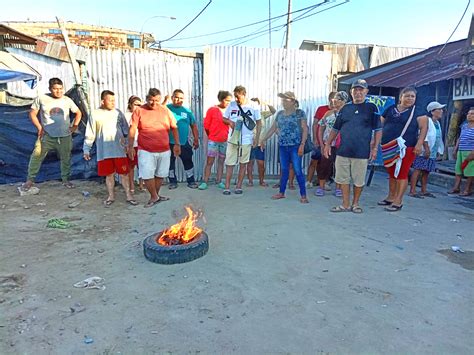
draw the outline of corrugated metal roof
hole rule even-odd
[[[439,53],[443,45],[439,45],[428,49],[419,53],[367,70],[340,78],[338,83],[349,84],[358,79],[362,78],[366,80],[370,86],[402,88],[411,85],[419,87],[434,82],[456,78],[460,77],[464,75],[470,76],[474,75],[474,65],[463,65],[463,56],[466,52],[467,44],[466,39],[448,43],[439,55]]]

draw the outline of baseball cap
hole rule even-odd
[[[367,82],[363,79],[358,79],[352,83],[351,88],[360,87],[361,87],[367,90],[368,86]]]
[[[289,99],[297,101],[296,100],[296,98],[294,92],[288,91],[287,92],[281,93],[280,92],[277,96],[281,98]]]
[[[427,111],[430,112],[437,109],[441,109],[445,107],[447,105],[438,103],[440,102],[432,101],[434,102],[430,102],[427,106]]]

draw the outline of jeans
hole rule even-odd
[[[184,166],[184,168],[188,184],[195,182],[193,171],[194,166],[192,158],[193,156],[193,149],[189,143],[185,143],[187,144],[181,145],[181,152],[180,157]],[[169,179],[170,183],[177,183],[177,179],[175,171],[176,159],[173,153],[173,149],[174,145],[170,144],[171,155],[170,162],[169,175]]]
[[[298,156],[298,145],[294,145],[292,146],[279,146],[280,162],[281,168],[280,191],[281,195],[285,193],[286,188],[289,176],[289,169],[290,161],[293,165],[293,168],[297,179],[301,196],[306,196],[305,177],[302,170],[302,157]]]

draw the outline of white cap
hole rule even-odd
[[[441,109],[445,107],[447,105],[438,103],[440,102],[432,101],[434,102],[430,102],[427,106],[427,111],[430,112],[437,109]]]

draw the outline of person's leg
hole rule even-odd
[[[408,179],[397,179],[396,182],[396,194],[394,199],[392,205],[396,206],[402,206],[403,204],[403,197],[407,189],[408,185]]]
[[[427,192],[427,187],[429,175],[429,172],[427,171],[422,171],[421,182],[421,191],[422,195],[426,194]]]
[[[340,184],[342,192],[342,209],[346,210],[350,209],[350,176],[351,172],[350,159],[342,156],[337,156],[335,161],[336,169],[335,182]]]
[[[303,158],[298,155],[298,146],[293,146],[295,147],[291,147],[290,153],[291,155],[291,159],[295,174],[296,177],[299,185],[299,189],[301,198],[300,200],[303,204],[308,202],[306,194],[305,178],[304,174],[302,170],[302,159]]]
[[[251,159],[247,164],[246,169],[247,170],[248,186],[253,186],[253,171],[255,159]]]
[[[180,156],[183,163],[184,168],[187,181],[188,187],[192,188],[196,188],[198,187],[195,181],[194,174],[194,166],[192,158],[193,158],[193,150],[192,146],[188,143],[184,144],[186,145],[181,146],[181,154]]]
[[[462,194],[466,196],[470,195],[472,192],[472,187],[474,179],[474,177],[467,177],[467,179],[465,187]]]
[[[59,156],[60,162],[61,178],[63,183],[68,183],[70,179],[71,171],[71,160],[72,142],[72,138],[69,134],[69,136],[59,138],[56,147]]]
[[[359,202],[362,191],[365,184],[365,178],[366,178],[368,159],[350,159],[350,169],[353,182],[353,195],[352,208],[354,212],[362,212],[359,206]]]
[[[341,184],[342,196],[342,205],[345,209],[349,209],[350,207],[350,185],[348,184]]]
[[[155,177],[154,179],[154,183],[156,194],[159,200],[161,198],[160,193],[159,195],[160,191],[162,185],[163,179],[162,177]]]
[[[259,178],[259,182],[260,186],[268,186],[265,181],[264,179],[265,177],[265,161],[263,160],[257,160],[257,165]]]
[[[319,188],[315,191],[320,195],[324,195],[325,186],[326,184],[326,180],[330,177],[332,172],[331,165],[331,158],[328,158],[322,157],[318,165],[317,166],[317,172],[319,184]]]
[[[246,172],[248,172],[248,163],[240,163],[239,166],[238,177],[236,186],[236,190],[242,189],[242,185]]]
[[[105,179],[106,183],[107,193],[108,191],[108,198],[107,196],[106,202],[107,204],[107,201],[111,201],[111,202],[115,200],[115,194],[114,190],[115,184],[115,178],[114,180],[115,173],[114,173],[107,175]],[[124,180],[126,179],[121,179]]]
[[[228,190],[230,189],[230,183],[232,178],[234,166],[232,165],[226,165],[226,172],[225,185],[225,189]]]
[[[455,174],[455,181],[453,187],[449,192],[448,190],[448,194],[452,194],[459,193],[460,191],[461,184],[462,180],[462,175]]]
[[[150,198],[149,202],[154,202],[158,201],[159,198],[157,193],[156,186],[155,178],[150,178],[152,179],[144,179],[145,186],[150,194]]]
[[[225,157],[219,157],[218,159],[217,166],[216,184],[221,184],[223,175]]]
[[[176,162],[176,158],[172,152],[170,159],[169,174],[168,176],[169,180],[169,188],[172,189],[176,188],[177,186],[177,179],[175,170]],[[172,144],[170,144],[170,151],[173,152],[173,149],[174,145]],[[182,155],[182,150],[181,153]]]
[[[128,174],[120,175],[120,179],[126,195],[126,200],[129,201],[134,201],[134,199],[131,188],[130,187],[130,181],[128,177],[130,176],[130,171]],[[132,178],[132,182],[133,184],[133,180]]]
[[[211,170],[215,160],[215,157],[211,156],[208,156],[207,159],[204,173],[203,182],[207,184],[211,173]]]
[[[279,190],[279,194],[275,195],[274,197],[278,196],[276,195],[282,196],[286,195],[285,194],[286,188],[289,176],[289,172],[290,168],[289,169],[290,159],[291,161],[288,147],[286,147],[280,146],[279,148],[280,164],[281,174]]]
[[[294,183],[295,173],[290,159],[289,172],[289,176],[288,181],[289,179],[289,189],[294,190],[295,188]]]
[[[33,185],[41,166],[49,151],[55,149],[55,144],[54,139],[45,133],[43,137],[37,139],[35,143],[34,149],[30,157],[28,168],[28,174],[26,183],[23,185],[25,189],[29,189]]]
[[[131,166],[130,169],[129,173],[127,175],[129,189],[131,194],[134,194],[135,192],[134,188],[135,184],[134,181],[135,171],[134,166]]]
[[[314,175],[318,162],[317,160],[311,159],[310,162],[310,164],[308,168],[307,181],[307,185],[308,187],[312,187],[312,186]]]
[[[388,196],[386,199],[386,201],[393,202],[395,199],[397,195],[397,181],[395,178],[391,177],[389,179],[389,191]]]
[[[417,169],[415,169],[412,174],[410,181],[410,190],[409,194],[412,196],[416,195],[416,188],[417,182],[419,178],[421,171]]]

